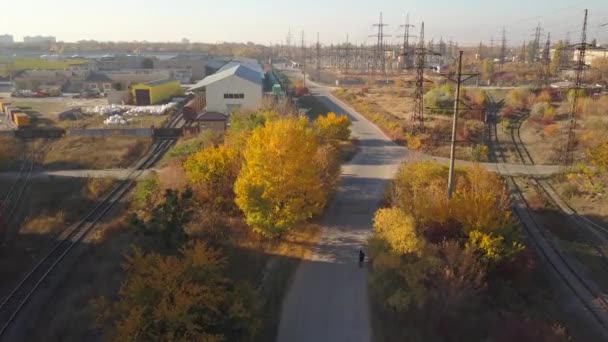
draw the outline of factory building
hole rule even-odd
[[[167,101],[173,97],[183,95],[183,90],[179,81],[167,79],[163,79],[140,84],[136,84],[131,87],[132,95],[136,105],[155,105]]]
[[[253,69],[246,65],[237,63],[228,68],[223,68],[216,73],[207,77],[189,89],[191,91],[204,91],[207,106],[205,111],[229,114],[237,110],[257,110],[262,105],[263,95],[263,74],[258,70]]]

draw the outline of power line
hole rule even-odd
[[[425,48],[425,42],[424,38],[425,34],[424,29],[425,29],[424,22],[422,22],[421,29],[419,37],[418,46],[415,50],[416,64],[416,84],[414,100],[414,110],[412,118],[413,122],[412,127],[412,131],[424,131],[424,70],[426,66],[426,56],[429,55],[440,55],[439,54],[430,50]]]
[[[577,59],[575,84],[573,88],[574,92],[567,131],[567,140],[564,153],[562,153],[563,165],[567,167],[571,167],[574,161],[574,152],[576,145],[576,127],[577,123],[576,118],[578,111],[579,94],[582,87],[583,75],[585,68],[585,58],[586,50],[588,46],[586,41],[587,37],[588,10],[585,8],[584,15],[584,19],[580,45],[577,49],[579,54]]]
[[[411,66],[410,59],[411,54],[410,53],[409,39],[416,36],[410,35],[410,28],[416,27],[414,25],[410,25],[409,20],[409,13],[407,13],[406,18],[405,24],[399,26],[404,29],[403,35],[397,36],[399,38],[403,38],[402,54],[403,58],[403,64],[401,68],[406,69]]]

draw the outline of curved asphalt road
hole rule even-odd
[[[371,231],[373,216],[383,198],[385,189],[408,152],[406,149],[395,144],[374,125],[320,88],[312,89],[329,108],[337,113],[348,114],[353,123],[351,127],[352,133],[359,141],[360,152],[350,162],[343,166],[340,187],[330,204],[324,221],[321,238],[310,259],[302,261],[284,301],[278,336],[278,341],[284,342],[315,341],[347,342],[370,341],[372,336],[369,312],[366,269],[358,267],[357,259],[359,250],[364,244]]]

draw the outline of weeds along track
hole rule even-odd
[[[608,228],[602,226],[580,215],[562,199],[554,188],[547,181],[539,179],[536,177],[530,177],[532,185],[538,189],[542,196],[545,198],[563,213],[569,217],[577,226],[589,231],[592,235],[603,243],[608,245]],[[521,162],[525,165],[535,165],[534,161],[522,140],[520,133],[522,124],[530,115],[522,115],[510,125],[510,133],[513,145]]]
[[[600,293],[580,275],[580,273],[564,256],[560,250],[554,243],[552,239],[535,219],[531,212],[530,205],[526,200],[519,184],[515,177],[509,176],[505,176],[505,178],[514,198],[514,211],[522,223],[528,234],[532,243],[558,277],[572,294],[581,304],[596,320],[603,334],[608,336],[608,303]],[[496,122],[497,120],[496,112],[488,113],[492,121],[489,135],[494,146],[491,150],[494,151],[496,160],[499,166],[501,162],[506,162],[507,159],[500,147]],[[517,133],[511,136],[518,136]],[[492,104],[491,108],[495,108]]]
[[[53,270],[61,266],[61,260],[87,235],[92,231],[107,212],[129,192],[135,183],[137,178],[146,170],[158,162],[174,143],[174,138],[155,142],[155,146],[150,153],[139,161],[136,166],[122,182],[111,190],[82,220],[66,229],[49,253],[44,256],[24,277],[0,305],[0,337],[4,334],[20,311]],[[174,128],[179,125],[182,118],[181,114],[174,116],[165,127]]]

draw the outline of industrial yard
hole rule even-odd
[[[325,4],[320,12],[310,12],[310,4],[281,2],[213,4],[189,1],[183,4],[107,2],[60,6],[39,0],[11,3],[0,28],[0,341],[349,341],[528,342],[607,341],[608,333],[608,7],[603,0],[514,3],[375,3]]]

